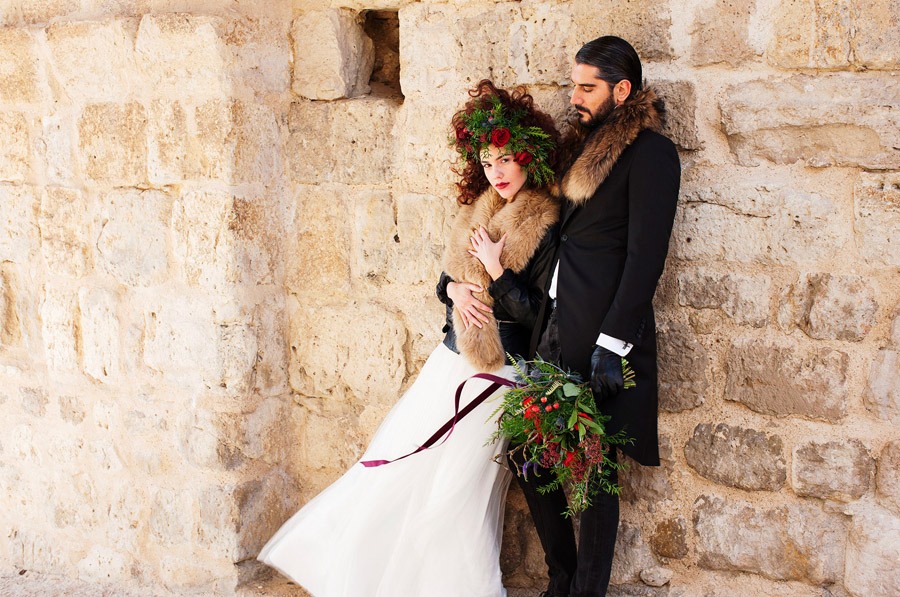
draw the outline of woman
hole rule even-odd
[[[258,558],[298,582],[317,597],[437,597],[500,597],[504,595],[499,564],[503,508],[510,474],[494,459],[505,447],[488,439],[496,428],[495,405],[488,400],[457,421],[442,444],[405,458],[455,413],[454,402],[458,387],[479,371],[513,377],[504,353],[527,355],[553,252],[552,232],[560,209],[545,188],[552,181],[557,133],[549,117],[534,108],[531,96],[518,89],[510,94],[485,80],[469,93],[472,98],[453,118],[453,140],[464,164],[458,185],[460,208],[444,256],[445,270],[436,292],[447,307],[446,337],[426,362],[417,379],[389,413],[359,463],[295,514],[264,547]],[[466,405],[488,385],[480,379],[466,383],[459,404]]]

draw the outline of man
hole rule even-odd
[[[555,361],[589,379],[600,411],[611,418],[605,429],[612,434],[623,428],[634,442],[621,450],[643,465],[658,466],[656,334],[652,300],[666,257],[680,183],[680,165],[674,143],[657,132],[663,124],[664,105],[652,90],[643,88],[640,59],[632,46],[618,37],[606,36],[587,43],[577,52],[572,72],[573,89],[571,99],[585,134],[559,184],[565,202],[560,223],[558,258],[542,319],[547,322],[536,351],[545,359]],[[577,550],[571,520],[565,517],[566,497],[561,490],[542,495],[536,489],[550,477],[546,474],[541,478],[517,479],[524,492],[546,555],[550,581],[544,596],[596,597],[605,595],[610,578],[619,514],[618,496],[601,493],[582,514]],[[622,357],[626,356],[636,375],[636,387],[623,390]]]

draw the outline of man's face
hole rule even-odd
[[[579,112],[579,122],[582,126],[591,129],[603,122],[616,105],[610,85],[599,77],[600,73],[598,68],[590,65],[575,63],[573,67],[571,77],[574,86],[570,100],[571,105]]]

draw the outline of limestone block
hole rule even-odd
[[[171,198],[163,192],[152,190],[116,189],[104,194],[100,213],[102,225],[96,242],[98,266],[122,283],[131,286],[148,286],[160,283],[165,280],[168,269],[168,252],[169,224],[172,208]]]
[[[354,280],[363,280],[378,285],[386,283],[393,275],[391,269],[399,240],[395,218],[395,207],[392,194],[388,191],[380,191],[376,190],[354,202],[354,223],[352,237],[352,246],[351,275]]]
[[[344,187],[309,187],[296,188],[296,207],[295,233],[292,245],[287,251],[290,260],[286,267],[288,273],[286,285],[291,291],[314,297],[317,302],[333,297],[346,297],[350,289],[350,252],[352,232],[346,224],[346,215],[351,210],[348,190]]]
[[[45,262],[52,272],[80,278],[88,271],[91,262],[90,247],[92,237],[89,207],[86,197],[79,191],[56,187],[47,187],[42,197],[40,211],[41,247]]]
[[[182,412],[175,423],[178,435],[178,449],[193,466],[219,471],[234,469],[242,463],[241,455],[235,446],[225,439],[237,436],[236,421],[199,407],[192,412]]]
[[[0,136],[5,140],[0,149],[0,181],[7,182],[23,182],[29,174],[29,159],[30,139],[29,126],[24,114],[17,112],[2,112],[0,116]]]
[[[232,91],[227,63],[228,51],[221,36],[222,18],[192,15],[185,13],[145,14],[141,19],[135,46],[137,67],[147,82],[150,93],[160,97],[219,98],[229,96]]]
[[[76,333],[76,303],[75,298],[70,292],[47,285],[44,290],[40,306],[40,313],[45,357],[49,371],[62,372],[73,372],[79,369]]]
[[[656,555],[663,557],[675,559],[683,559],[688,553],[688,548],[686,539],[687,535],[687,522],[682,516],[663,520],[657,524],[649,542],[652,549]]]
[[[397,179],[410,181],[409,190],[418,193],[427,193],[446,197],[452,200],[456,196],[451,190],[458,177],[452,172],[452,168],[458,166],[458,155],[444,139],[448,139],[452,115],[462,104],[466,96],[460,95],[458,105],[448,106],[431,106],[408,98],[398,110],[392,134],[395,139],[403,139],[403,143],[398,143],[395,148],[394,175]],[[538,104],[543,107],[550,107],[543,104]]]
[[[130,578],[134,559],[126,552],[99,545],[93,545],[85,556],[77,564],[78,578],[97,583],[119,583],[124,582]]]
[[[853,4],[855,9],[854,15],[855,34],[851,41],[856,65],[868,69],[894,70],[900,66],[900,58],[895,50],[900,44],[900,8],[896,0],[856,0]]]
[[[385,185],[394,177],[393,170],[395,136],[391,134],[391,125],[395,119],[399,104],[392,98],[366,98],[332,103],[300,101],[292,104],[289,115],[289,137],[287,141],[288,171],[293,183],[316,184],[333,181],[356,185],[365,184]],[[404,136],[402,143],[410,142]]]
[[[662,132],[680,147],[687,150],[699,150],[703,146],[698,133],[696,122],[696,114],[697,102],[695,85],[693,81],[675,80],[654,80],[651,85],[665,102],[666,108],[666,125]]]
[[[877,462],[876,493],[879,503],[893,511],[896,515],[900,515],[900,441],[896,440],[887,443],[882,450]]]
[[[79,397],[75,396],[59,396],[59,412],[63,420],[75,424],[81,423],[86,416],[86,412],[83,400]]]
[[[208,288],[214,288],[226,284],[226,267],[231,258],[229,242],[229,236],[226,231],[227,218],[233,206],[234,198],[230,193],[216,190],[193,190],[185,193],[173,204],[171,226],[173,237],[173,253],[182,270],[184,277],[190,284]]]
[[[629,469],[618,474],[622,488],[621,497],[623,501],[635,503],[640,501],[646,503],[649,511],[654,512],[668,500],[673,499],[674,491],[670,479],[672,472],[672,464],[670,459],[662,457],[663,461],[662,465],[657,467],[649,467],[641,466],[628,459]]]
[[[770,277],[717,272],[706,267],[696,267],[678,273],[678,301],[680,305],[700,309],[720,309],[737,323],[757,327],[764,327],[769,321],[769,313],[772,294],[772,283]]]
[[[802,160],[812,167],[845,166],[879,169],[900,169],[900,157],[892,148],[900,145],[900,118],[892,108],[900,91],[900,82],[884,76],[836,73],[828,75],[796,75],[779,80],[756,80],[732,86],[727,89],[720,104],[724,128],[732,151],[741,165],[757,165],[760,158],[779,164],[791,164]]]
[[[264,6],[259,17],[245,18],[240,17],[229,20],[223,37],[230,52],[229,69],[234,83],[247,86],[256,91],[278,93],[287,92],[291,84],[291,42],[289,17],[272,14],[272,7]],[[373,9],[368,3],[365,9]]]
[[[75,118],[73,114],[74,108],[67,107],[56,111],[48,111],[41,116],[41,129],[40,138],[35,148],[35,152],[39,159],[43,161],[46,171],[47,181],[52,184],[64,185],[73,185],[76,178],[77,162],[75,151],[77,144]]]
[[[517,84],[530,85],[538,84],[563,85],[569,82],[572,60],[569,48],[576,47],[575,26],[577,21],[574,17],[572,3],[551,4],[534,2],[523,4],[523,19],[512,22],[509,27],[509,41],[507,62],[514,75]]]
[[[44,100],[46,85],[43,62],[39,57],[36,41],[27,28],[3,27],[0,31],[0,101],[11,103],[37,103]]]
[[[896,565],[900,558],[900,518],[879,508],[873,506],[854,512],[847,545],[846,566],[844,585],[853,597],[889,597],[897,594],[897,590],[900,585],[900,568]]]
[[[78,102],[116,101],[129,94],[134,50],[134,22],[111,20],[103,22],[80,21],[55,23],[47,28],[47,41],[55,68],[54,72],[67,99]]]
[[[79,291],[79,308],[80,316],[81,348],[83,352],[83,367],[86,374],[99,381],[105,382],[117,379],[120,369],[119,319],[117,315],[118,299],[116,294],[100,288],[82,287]]]
[[[23,265],[31,263],[39,246],[40,232],[38,226],[38,208],[39,204],[33,186],[17,186],[0,184],[0,205],[4,206],[0,214],[0,261],[9,261]]]
[[[185,141],[179,140],[177,136],[167,137],[168,142],[172,144],[172,150],[177,152],[177,147],[182,143],[187,143],[191,149],[184,157],[186,161],[179,165],[170,164],[168,167],[175,173],[182,169],[185,176],[192,175],[193,171],[192,166],[197,168],[197,176],[210,179],[230,181],[233,173],[235,137],[232,133],[232,110],[233,102],[222,99],[211,99],[197,106],[194,111],[196,135],[193,139],[189,138]],[[171,118],[176,118],[175,126],[178,126],[177,115],[173,114]],[[166,170],[161,170],[158,175],[163,175]],[[167,134],[164,130],[160,130],[160,134]],[[162,139],[157,139],[157,143],[162,143]],[[192,161],[198,162],[195,166]]]
[[[851,275],[839,276],[826,273],[820,274],[807,274],[791,288],[787,301],[793,304],[795,323],[810,337],[818,339],[834,339],[852,341],[863,340],[875,323],[878,306],[874,297],[874,291],[864,277]]]
[[[313,100],[330,100],[360,96],[369,93],[369,82],[374,64],[374,43],[363,31],[360,13],[344,9],[328,9],[323,11],[309,11],[296,18],[292,26],[292,37],[294,41],[294,67],[292,89],[294,93]]]
[[[572,59],[580,44],[604,35],[615,35],[623,38],[633,45],[643,62],[669,59],[674,57],[671,32],[672,22],[669,6],[650,0],[638,0],[625,3],[608,0],[600,0],[596,2],[575,2],[575,22],[579,25],[576,37],[578,43],[572,46]]]
[[[47,392],[41,388],[21,388],[20,391],[21,402],[23,410],[29,414],[36,417],[43,417],[46,413],[46,408],[48,401]]]
[[[708,364],[708,356],[706,348],[696,340],[694,334],[683,325],[673,324],[658,327],[659,400],[661,409],[670,412],[679,412],[697,407],[704,403],[709,382],[706,371]]]
[[[43,0],[35,2],[19,2],[22,21],[26,23],[33,24],[46,23],[55,17],[62,17],[79,10],[80,6],[79,0]]]
[[[639,582],[641,571],[657,566],[658,562],[643,537],[639,526],[624,521],[620,523],[616,539],[615,556],[613,563],[610,582],[617,585],[633,582]]]
[[[900,368],[900,351],[884,349],[877,352],[870,369],[867,386],[864,395],[864,401],[867,409],[880,419],[893,422],[900,422],[900,377],[897,373]]]
[[[743,500],[729,500],[713,495],[701,495],[694,503],[693,521],[700,567],[716,570],[745,571],[776,580],[805,580],[815,583],[833,583],[841,580],[844,568],[844,550],[847,543],[847,527],[840,515],[826,513],[803,502],[774,508],[761,508]]]
[[[252,385],[254,368],[257,362],[258,350],[255,329],[251,325],[231,324],[220,324],[217,342],[217,357],[221,371],[220,381],[219,385],[233,395],[241,395],[248,391]]]
[[[414,3],[399,9],[400,33],[401,87],[406,98],[434,106],[455,106],[466,101],[465,91],[485,78],[491,78],[499,86],[511,85],[516,82],[511,69],[501,69],[510,59],[510,42],[516,27],[506,25],[523,22],[520,6],[508,3],[486,4],[469,4],[461,6]],[[485,26],[485,23],[500,23],[502,26]],[[422,48],[429,48],[427,53],[422,53]]]
[[[90,104],[85,107],[78,122],[81,153],[84,171],[93,179],[99,182],[122,185],[138,185],[146,181],[147,157],[147,141],[146,137],[147,115],[142,105],[136,102],[129,102],[124,104]]]
[[[13,527],[8,533],[12,547],[11,552],[14,556],[13,563],[15,568],[48,573],[57,573],[61,570],[70,570],[72,565],[71,559],[72,555],[70,551],[71,545],[60,541],[55,537],[46,532],[33,532],[25,528],[19,528]],[[17,526],[25,526],[18,522]]]
[[[169,295],[144,313],[143,360],[146,366],[162,375],[164,379],[180,384],[187,388],[214,387],[218,385],[220,377],[217,349],[218,327],[214,322],[212,309],[201,299],[195,299],[188,295]]]
[[[736,339],[733,343],[727,361],[725,399],[740,402],[755,412],[779,416],[798,416],[809,419],[837,421],[846,415],[847,373],[849,358],[846,353],[828,348],[807,348],[782,341],[761,341],[750,339]]]
[[[172,546],[191,543],[193,536],[193,524],[199,513],[195,511],[195,498],[190,490],[184,489],[160,488],[155,493],[148,523],[149,531],[155,542],[165,546]]]
[[[727,207],[705,203],[687,203],[678,208],[674,225],[672,243],[673,253],[677,258],[694,261],[722,260],[744,262],[758,262],[767,260],[771,243],[771,225],[767,219],[749,216],[735,212]]]
[[[755,55],[748,38],[751,17],[756,8],[754,0],[715,0],[712,5],[698,11],[691,32],[692,47],[691,52],[692,63],[698,66],[723,63],[732,67],[738,66]]]
[[[61,499],[56,502],[53,520],[55,525],[60,528],[71,527],[83,532],[98,526],[100,522],[98,507],[99,497],[95,484],[89,475],[81,471],[71,476],[66,475],[55,488],[55,495],[66,495],[68,499]]]
[[[660,566],[656,566],[641,571],[640,576],[641,581],[648,586],[657,587],[661,587],[668,584],[674,574],[672,570]]]
[[[874,471],[874,460],[870,457],[866,448],[858,439],[824,442],[808,442],[794,447],[791,480],[794,491],[799,495],[847,502],[858,499],[868,491]]]
[[[292,317],[291,334],[291,386],[302,395],[325,397],[345,387],[353,396],[376,403],[380,400],[395,402],[406,373],[406,361],[403,347],[407,338],[405,327],[398,315],[373,304],[353,303],[340,307],[309,304]],[[346,334],[348,324],[353,326],[353,334]],[[377,354],[373,358],[372,347],[377,347]]]
[[[724,485],[749,490],[763,490],[776,491],[782,487],[786,479],[786,469],[781,437],[747,428],[720,423],[713,428],[713,424],[703,423],[696,426],[690,439],[685,446],[684,452],[687,463],[702,476]]]
[[[900,226],[896,225],[900,217],[900,173],[871,173],[861,172],[854,189],[855,227],[856,239],[860,254],[872,265],[900,267]]]
[[[150,181],[160,184],[171,183],[199,176],[200,166],[200,152],[195,148],[187,129],[187,116],[184,107],[178,102],[157,100],[150,103],[148,125],[148,176]]]
[[[450,225],[447,215],[447,209],[453,209],[454,200],[442,197],[406,193],[397,197],[397,232],[399,240],[399,249],[396,262],[391,272],[398,284],[436,283],[442,269],[442,258],[445,240],[449,234]]]
[[[22,318],[19,314],[20,308],[18,304],[18,299],[20,291],[20,284],[16,268],[12,262],[0,261],[0,349],[19,344],[22,338]]]
[[[282,177],[282,169],[280,144],[281,134],[276,121],[276,115],[269,106],[248,102],[234,102],[231,107],[232,125],[232,137],[234,141],[234,161],[229,179],[236,184],[253,182],[269,184]],[[338,162],[348,162],[353,161],[345,158]]]

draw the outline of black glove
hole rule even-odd
[[[597,402],[607,400],[616,396],[624,387],[622,360],[620,356],[600,346],[595,346],[591,359],[591,387]]]

